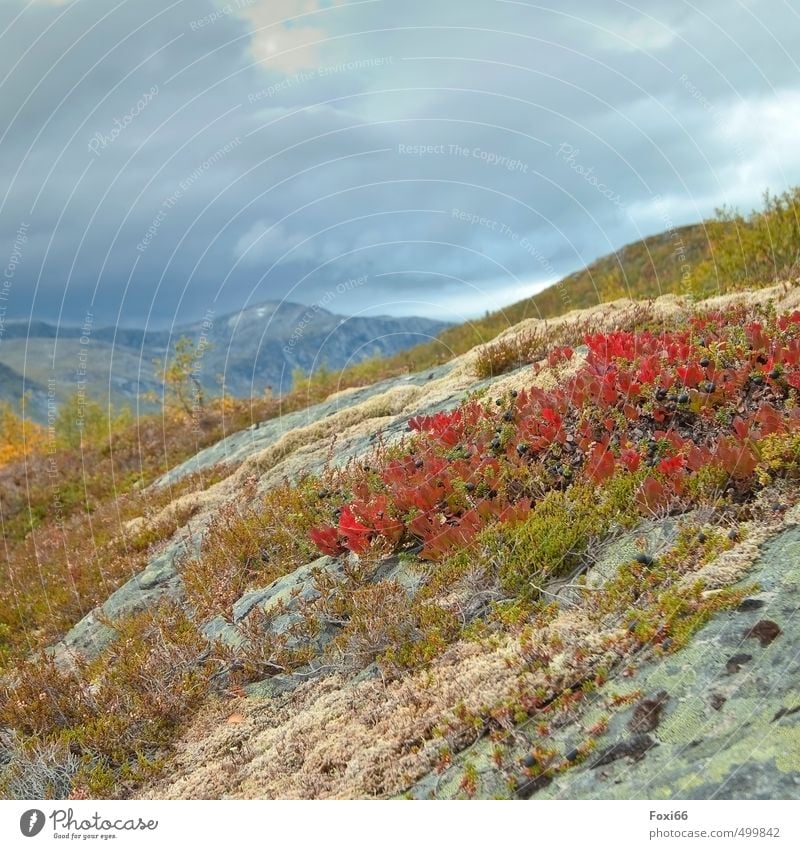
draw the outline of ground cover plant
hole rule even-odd
[[[455,410],[410,419],[409,428],[419,434],[409,451],[356,480],[344,505],[336,504],[338,522],[313,528],[310,535],[321,552],[334,556],[349,552],[362,555],[375,545],[396,550],[419,544],[422,559],[441,559],[449,552],[468,545],[490,524],[522,522],[557,493],[579,486],[598,486],[620,474],[629,476],[635,503],[643,515],[661,510],[686,510],[699,501],[726,495],[735,500],[746,499],[760,484],[755,474],[764,455],[783,445],[788,461],[800,422],[796,393],[800,387],[800,312],[780,317],[768,309],[751,314],[745,307],[695,315],[684,328],[655,334],[652,330],[586,334],[586,361],[556,389],[533,388],[494,399],[475,399]],[[574,358],[571,346],[552,348],[545,364],[555,369]]]

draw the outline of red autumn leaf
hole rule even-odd
[[[339,540],[339,535],[337,529],[333,527],[321,527],[319,528],[312,528],[309,533],[311,539],[315,546],[324,554],[334,557],[338,556],[346,550]]]
[[[666,476],[673,476],[678,472],[683,470],[685,461],[683,457],[677,456],[675,457],[665,458],[659,462],[658,467],[659,471]]]
[[[596,444],[592,449],[587,464],[587,472],[590,478],[596,483],[601,483],[609,478],[613,475],[615,466],[615,459],[613,454],[600,444]]]
[[[756,322],[752,322],[745,327],[745,335],[753,351],[763,351],[769,349],[769,339],[764,332],[762,325]]]
[[[750,429],[740,416],[734,418],[732,424],[733,430],[740,439],[745,439],[749,434]]]
[[[620,461],[630,473],[638,470],[641,462],[641,456],[636,450],[628,448],[622,450],[620,453]]]
[[[720,463],[725,472],[735,479],[743,479],[752,476],[758,462],[756,457],[747,445],[738,445],[731,440],[723,439],[716,447],[714,454],[716,458]]]
[[[762,435],[765,436],[770,434],[782,432],[784,429],[784,423],[781,415],[775,408],[768,404],[763,404],[755,415],[755,421],[759,423]]]
[[[641,507],[651,510],[654,510],[666,502],[668,496],[667,491],[663,484],[653,478],[647,478],[643,483],[637,495],[637,501]]]
[[[440,412],[433,415],[422,415],[411,418],[408,423],[410,429],[428,433],[448,445],[454,445],[460,440],[463,421],[461,409],[448,412]]]
[[[634,406],[630,404],[625,404],[623,407],[623,412],[628,420],[632,422],[638,420],[639,416],[638,409]]]
[[[370,540],[370,529],[355,517],[350,506],[347,506],[342,509],[339,524],[339,532],[345,539],[345,543],[346,547],[355,553],[360,554],[367,550]]]
[[[548,356],[548,365],[551,367],[556,366],[559,362],[568,361],[573,357],[573,349],[567,346],[562,347],[554,347]]]
[[[690,443],[686,451],[687,466],[690,470],[695,472],[707,465],[711,460],[711,453],[707,448]]]
[[[703,369],[696,363],[692,363],[687,365],[683,365],[677,368],[676,373],[687,388],[696,388],[700,382],[705,377]]]

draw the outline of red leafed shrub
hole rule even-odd
[[[637,495],[637,502],[644,511],[654,511],[665,505],[670,497],[667,489],[664,484],[654,478],[647,478],[643,483]]]
[[[631,448],[625,448],[620,453],[620,461],[629,472],[636,472],[641,464],[641,457],[638,451]]]
[[[752,351],[765,351],[770,349],[771,345],[769,337],[766,334],[762,325],[757,322],[750,322],[745,328],[745,335]]]
[[[722,438],[712,453],[714,458],[727,474],[734,479],[746,479],[752,475],[758,463],[757,457],[748,445],[744,443],[737,443],[729,438]]]
[[[455,445],[459,440],[461,433],[462,417],[459,409],[449,413],[441,412],[431,415],[424,415],[415,417],[409,420],[409,429],[427,433],[448,445]]]
[[[585,341],[589,349],[588,362],[609,363],[616,358],[632,362],[637,356],[637,335],[629,332],[617,331],[607,334],[599,333],[586,336]],[[643,333],[638,340],[645,341],[647,337]]]
[[[800,311],[795,310],[792,313],[779,316],[777,321],[778,327],[781,332],[785,332],[793,324],[800,325]]]
[[[574,352],[572,348],[568,346],[561,346],[553,348],[548,356],[547,361],[549,366],[553,367],[563,362],[567,362],[572,359]]]
[[[345,486],[353,494],[333,525],[312,530],[312,540],[324,553],[365,552],[378,540],[395,548],[421,544],[423,557],[436,559],[469,545],[488,524],[515,521],[551,489],[566,489],[581,479],[601,487],[617,475],[636,475],[638,507],[646,513],[689,506],[707,484],[691,485],[692,477],[709,468],[708,482],[727,475],[738,497],[755,487],[760,440],[771,435],[800,431],[800,407],[795,387],[800,389],[800,312],[781,317],[737,307],[692,318],[685,328],[663,333],[618,331],[585,336],[589,351],[584,364],[555,388],[533,387],[484,404],[473,400],[452,411],[414,417],[408,424],[414,433],[406,454],[386,461],[371,476]],[[574,356],[570,347],[553,348],[547,360],[553,366]]]
[[[370,529],[355,517],[352,507],[346,505],[342,510],[338,528],[341,536],[344,540],[344,544],[347,548],[356,553],[363,553],[369,546]]]

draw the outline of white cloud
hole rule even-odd
[[[330,17],[316,15],[332,5],[339,5],[339,1],[323,5],[315,0],[257,0],[253,4],[236,10],[250,25],[252,32],[250,51],[254,59],[264,64],[267,69],[290,74],[319,67],[329,33],[321,24]]]
[[[747,151],[748,155],[735,163],[739,180],[763,186],[780,187],[787,182],[786,174],[795,173],[800,165],[800,91],[794,90],[776,91],[773,95],[745,101],[733,106],[727,114],[721,133],[727,141],[741,151]]]
[[[457,286],[443,286],[440,280],[433,276],[428,299],[399,300],[395,303],[385,300],[368,310],[364,310],[364,314],[422,315],[441,320],[457,323],[480,317],[487,311],[496,311],[501,305],[510,304],[529,297],[546,288],[557,280],[549,279],[532,281],[512,280],[507,279],[484,281],[480,283],[465,282]],[[403,290],[398,288],[398,294]]]

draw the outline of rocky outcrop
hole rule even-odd
[[[105,602],[82,618],[63,638],[51,648],[51,652],[58,662],[67,663],[77,655],[90,660],[97,656],[116,635],[108,623],[116,619],[142,610],[164,598],[179,599],[183,597],[183,587],[176,568],[176,561],[187,554],[199,550],[200,534],[187,538],[179,537],[170,541],[162,551],[151,558],[146,569],[131,579],[109,596]]]
[[[155,482],[154,486],[161,487],[173,484],[190,474],[211,468],[219,464],[236,465],[276,444],[281,438],[295,430],[315,424],[340,412],[354,407],[398,387],[421,386],[445,376],[451,370],[449,364],[422,373],[387,380],[365,387],[337,394],[325,401],[302,410],[280,416],[274,419],[256,424],[245,430],[234,434],[203,450],[193,457],[174,468]]]
[[[638,663],[632,676],[614,675],[573,720],[553,733],[546,744],[557,749],[566,762],[577,760],[579,748],[590,738],[589,729],[607,718],[608,728],[597,740],[592,752],[568,769],[542,777],[524,778],[522,767],[531,762],[528,748],[516,747],[517,798],[560,799],[794,799],[800,791],[800,654],[800,527],[792,523],[767,542],[739,585],[754,590],[734,611],[719,614],[701,630],[684,650]],[[482,777],[481,795],[508,797],[509,788],[492,764],[492,746],[483,740],[443,774],[432,774],[416,784],[406,794],[415,798],[449,798],[460,795],[459,782],[467,759]],[[613,547],[620,555],[639,533],[626,537]],[[629,706],[614,710],[608,706],[632,695]],[[603,564],[609,569],[616,556],[610,551]]]

